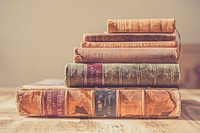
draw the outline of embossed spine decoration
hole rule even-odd
[[[172,118],[180,116],[180,96],[177,89],[175,88],[118,88],[67,88],[63,86],[43,86],[32,86],[27,87],[21,87],[17,89],[16,96],[17,110],[20,115],[25,116],[31,116],[64,117],[117,117],[150,118]]]
[[[173,33],[175,29],[175,19],[132,19],[116,20],[112,19],[107,21],[107,29],[108,33],[129,33],[127,32],[132,33]]]
[[[83,87],[83,86],[87,87],[116,86],[114,87],[125,86],[139,86],[170,87],[177,87],[180,83],[180,69],[179,64],[97,64],[75,64],[71,63],[66,65],[66,75],[65,84],[70,87]],[[90,70],[88,69],[93,69],[94,73]]]

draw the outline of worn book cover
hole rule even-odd
[[[117,87],[122,86],[120,87],[127,86],[143,86],[150,87],[148,86],[161,87],[177,87],[180,83],[181,76],[179,64],[124,64],[117,63],[105,64],[98,63],[94,64],[88,64],[74,63],[70,63],[66,65],[65,72],[65,82],[66,86],[73,87],[106,87],[108,86],[113,87],[113,86]]]
[[[180,105],[181,107],[180,95],[177,88],[144,88],[136,88],[132,87],[128,88],[111,88],[69,88],[62,85],[56,84],[57,81],[53,81],[45,81],[43,86],[41,81],[39,84],[18,87],[16,93],[16,100],[17,110],[19,115],[26,116],[66,117],[107,117],[116,118],[114,117],[123,118],[175,118],[180,116]],[[56,83],[55,86],[51,83],[52,82]],[[50,82],[50,85],[47,85],[47,82]]]
[[[97,48],[75,48],[74,51],[74,62],[77,63],[177,63],[179,58],[179,52],[177,48],[122,48]]]
[[[111,19],[107,21],[107,29],[108,33],[121,33],[125,32],[136,33],[169,33],[173,33],[175,29],[175,19]]]

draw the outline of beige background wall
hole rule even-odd
[[[94,2],[94,0],[13,0],[0,0],[0,86],[17,86],[48,78],[63,78],[64,68],[65,63],[72,62],[72,52],[74,47],[78,47],[82,38],[82,34],[87,33],[103,32],[106,31],[106,20],[110,18],[174,18],[178,21],[176,24],[182,36],[182,40],[183,44],[200,44],[200,0],[101,0]]]

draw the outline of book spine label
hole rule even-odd
[[[78,88],[74,90],[74,89],[65,88],[61,89],[48,89],[48,86],[43,88],[30,90],[30,88],[27,90],[23,88],[22,90],[18,90],[16,96],[17,108],[20,115],[26,116],[30,116],[69,117],[131,117],[135,118],[139,117],[144,118],[167,118],[176,117],[180,116],[180,96],[176,88],[157,88],[156,90],[152,88],[151,89],[143,88],[131,88],[127,89],[123,88],[107,88],[95,89],[93,88],[84,90]],[[64,94],[67,94],[64,99]]]
[[[107,23],[107,29],[108,33],[121,33],[125,32],[140,33],[173,33],[175,29],[175,19],[131,19],[129,20],[108,20]]]
[[[72,87],[91,87],[110,86],[169,86],[178,86],[180,83],[180,68],[178,64],[100,64],[96,63],[98,64],[67,64],[66,67],[66,78],[65,82],[67,86]],[[93,66],[93,72],[89,70],[82,68],[88,68],[88,65],[90,65],[89,67]],[[94,75],[94,71],[98,71],[98,75]],[[93,75],[88,78],[84,78],[87,76],[85,75]]]
[[[164,48],[170,48],[175,47],[173,48],[177,47],[177,42],[175,41],[161,41],[159,42],[81,42],[81,47],[84,48],[161,48],[159,47]]]
[[[176,35],[174,34],[149,34],[151,33],[147,34],[148,33],[144,34],[132,34],[128,33],[130,34],[84,34],[83,41],[90,42],[135,42],[152,41],[175,41],[176,39]]]
[[[114,90],[96,90],[95,93],[95,112],[96,116],[110,116],[115,117],[116,115],[116,91]]]
[[[77,63],[175,63],[178,61],[178,57],[177,48],[164,48],[166,49],[160,48],[122,48],[124,49],[118,48],[103,48],[99,49],[93,48],[75,48],[74,51],[74,62]]]
[[[102,65],[100,64],[92,65],[94,64],[88,64],[87,67],[87,85],[93,86],[96,85],[101,85],[102,83]]]
[[[44,92],[43,98],[45,99],[43,100],[44,102],[43,101],[44,105],[44,115],[47,116],[64,116],[65,114],[64,110],[65,106],[64,102],[65,100],[65,91],[63,90],[44,90],[43,94]]]

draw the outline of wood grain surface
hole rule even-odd
[[[77,132],[119,132],[154,132],[152,133],[161,132],[171,132],[169,133],[179,132],[183,133],[190,132],[195,133],[200,132],[200,89],[192,89],[188,90],[184,89],[181,89],[180,92],[182,96],[182,113],[180,119],[99,119],[90,119],[68,118],[50,118],[28,117],[23,117],[18,115],[16,111],[15,98],[15,88],[0,88],[0,133],[8,133],[12,132],[21,133],[50,132],[48,133],[55,132],[59,132],[63,133],[64,132],[68,133]]]

